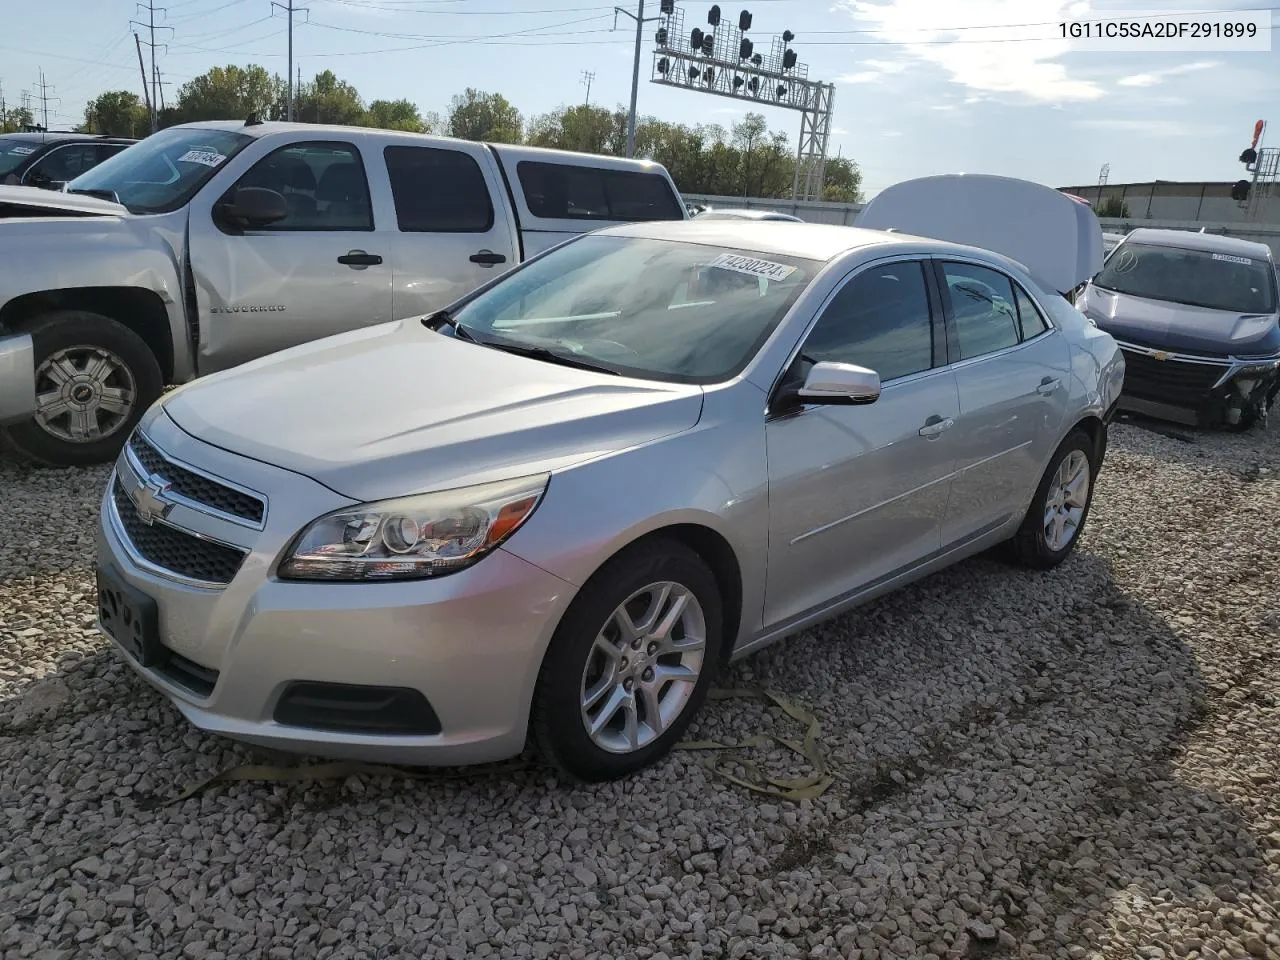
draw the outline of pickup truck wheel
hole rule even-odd
[[[574,780],[592,782],[612,780],[640,770],[664,756],[678,740],[706,696],[719,655],[722,630],[721,600],[714,575],[696,553],[676,541],[645,541],[613,557],[587,582],[560,622],[540,671],[531,717],[534,736],[542,756]]]
[[[163,392],[163,376],[154,354],[137,334],[109,317],[86,311],[68,310],[45,313],[23,326],[34,341],[36,374],[36,414],[31,420],[6,428],[6,436],[19,451],[35,460],[58,466],[81,466],[108,462],[116,456],[143,413]]]
[[[1014,558],[1023,565],[1040,570],[1047,570],[1057,566],[1072,552],[1078,542],[1089,513],[1097,473],[1095,445],[1089,435],[1081,430],[1074,430],[1062,443],[1050,461],[1022,524],[1010,544]]]

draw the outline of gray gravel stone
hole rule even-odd
[[[709,775],[698,756],[681,753],[628,782],[569,788],[540,771],[412,781],[360,776],[333,783],[230,783],[170,807],[155,803],[226,767],[276,758],[195,731],[126,667],[93,630],[92,537],[107,470],[35,470],[0,460],[0,543],[25,547],[0,550],[0,956],[61,958],[460,957],[615,958],[964,957],[970,949],[1021,958],[1280,957],[1280,659],[1274,651],[1280,620],[1280,431],[1193,435],[1190,443],[1117,423],[1081,549],[1057,571],[1040,575],[978,557],[733,666],[723,685],[767,685],[817,713],[836,784],[822,797],[792,805],[750,795]],[[799,738],[795,723],[753,700],[709,702],[689,737],[733,741],[762,730]],[[785,750],[754,751],[762,771],[781,778],[809,772]]]

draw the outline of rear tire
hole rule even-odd
[[[575,781],[598,782],[624,777],[656,762],[678,741],[707,695],[722,648],[722,603],[714,575],[695,552],[675,540],[644,541],[610,559],[584,586],[558,626],[542,666],[535,693],[531,721],[534,739],[543,757]]]
[[[1083,430],[1074,430],[1062,443],[1048,464],[1021,527],[1009,544],[1014,559],[1022,565],[1039,570],[1049,570],[1060,564],[1074,549],[1079,540],[1088,517],[1098,470],[1098,453],[1092,438]]]
[[[23,330],[32,336],[35,350],[37,413],[33,419],[5,428],[5,435],[15,448],[31,459],[55,466],[83,466],[109,462],[117,455],[137,422],[163,391],[163,378],[159,363],[145,341],[126,326],[104,315],[76,309],[47,312],[24,325]]]

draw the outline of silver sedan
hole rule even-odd
[[[151,408],[118,460],[102,503],[98,553],[100,622],[127,660],[201,729],[284,750],[416,764],[480,763],[520,753],[530,734],[545,756],[575,778],[603,781],[654,763],[682,736],[718,668],[817,622],[999,543],[1029,567],[1051,569],[1071,553],[1085,524],[1124,367],[1113,340],[1012,260],[983,250],[895,233],[810,224],[713,221],[628,225],[577,238],[517,268],[437,316],[373,326],[285,351],[179,388]]]

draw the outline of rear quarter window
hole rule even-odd
[[[573,164],[521,161],[517,166],[517,174],[530,211],[534,216],[545,219],[638,221],[684,219],[682,208],[668,181],[660,174],[628,171]]]

